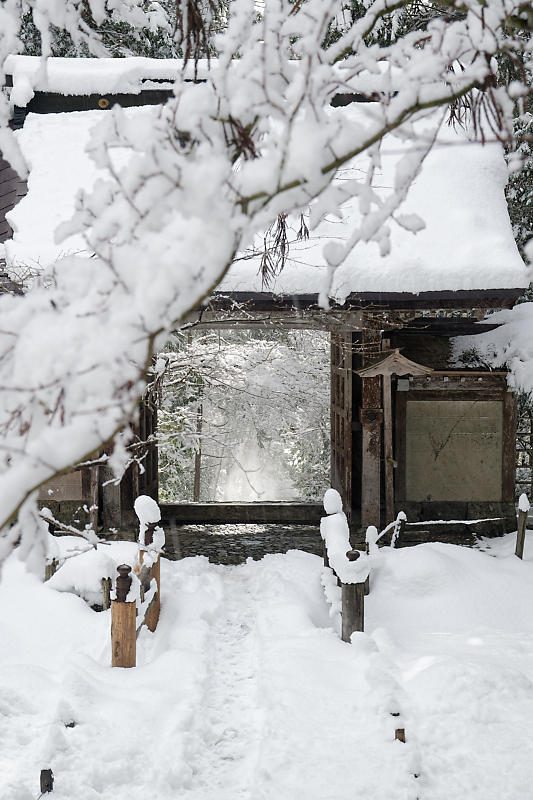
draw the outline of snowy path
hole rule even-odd
[[[138,641],[138,667],[132,671],[109,668],[109,612],[95,614],[82,599],[56,590],[67,587],[75,558],[45,586],[14,561],[5,567],[0,594],[0,800],[35,800],[40,768],[52,767],[55,777],[54,800],[143,800],[148,795],[164,800],[447,800],[451,796],[479,800],[530,800],[533,771],[533,558],[514,559],[512,536],[492,545],[491,555],[448,545],[427,545],[395,551],[385,548],[374,572],[366,609],[366,633],[355,635],[352,645],[341,642],[321,585],[322,565],[318,557],[296,551],[233,567],[214,566],[202,557],[162,564],[163,605],[161,619],[155,635],[143,630]],[[89,562],[75,573],[79,591],[92,580]],[[406,728],[407,743],[394,742],[394,727]],[[118,561],[127,560],[127,546],[117,546]]]
[[[221,606],[208,638],[208,662],[204,696],[195,717],[195,725],[187,746],[187,756],[191,777],[181,798],[204,800],[209,797],[221,800],[253,800],[253,782],[256,769],[261,731],[260,715],[258,711],[256,653],[253,612],[251,606],[250,577],[242,570],[222,574],[223,596]]]

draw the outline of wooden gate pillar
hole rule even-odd
[[[338,331],[331,333],[331,485],[340,493],[346,515],[351,520],[352,508],[352,434],[353,406],[352,394],[353,360],[352,331]]]
[[[381,377],[372,375],[367,377],[362,376],[360,418],[361,426],[361,523],[363,530],[370,525],[380,526],[381,488],[381,460],[383,412],[381,404]],[[372,326],[372,322],[370,318],[363,330],[361,340],[363,370],[380,358],[382,331]]]
[[[362,405],[361,409],[362,441],[361,524],[363,528],[373,525],[380,528],[381,486],[381,447],[383,412],[381,405],[381,380],[379,376],[363,378],[362,383]]]
[[[383,472],[385,491],[385,521],[388,525],[394,517],[393,434],[391,384],[391,375],[427,375],[431,373],[431,369],[410,360],[400,354],[400,350],[396,349],[377,362],[357,371],[362,381],[362,406],[361,411],[362,433],[362,485],[361,520],[363,529],[372,524],[379,528],[381,521],[381,462],[385,463]],[[382,459],[382,425],[384,433],[384,446]],[[379,406],[383,397],[383,409]]]

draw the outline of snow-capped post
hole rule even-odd
[[[123,667],[128,668],[136,666],[136,599],[129,601],[128,597],[132,583],[131,570],[130,566],[124,564],[117,567],[119,575],[116,580],[115,598],[111,602],[111,632],[112,654],[112,667]]]
[[[369,573],[370,555],[351,549],[348,523],[342,508],[342,500],[339,493],[333,489],[328,489],[324,496],[324,508],[328,516],[322,518],[320,524],[320,532],[325,545],[325,550],[329,567],[338,580],[341,590],[341,611],[342,625],[341,638],[350,643],[352,632],[364,630],[364,585]]]
[[[343,641],[350,642],[352,633],[357,631],[360,632],[364,631],[364,608],[365,582],[358,583],[342,583],[342,609],[341,613],[342,623],[342,630],[341,637]],[[350,563],[358,560],[361,554],[358,550],[351,550],[346,553],[346,557]]]
[[[530,504],[526,494],[521,494],[519,500],[519,507],[516,546],[515,555],[521,559],[523,558],[527,520],[528,513],[530,509]]]
[[[160,553],[165,541],[164,531],[158,524],[161,518],[160,508],[154,499],[146,495],[139,495],[135,501],[134,509],[139,521],[139,570],[144,564],[150,568],[149,580],[155,579],[157,586],[157,593],[146,613],[145,624],[151,632],[155,631],[160,616]]]

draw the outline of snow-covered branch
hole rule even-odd
[[[399,5],[377,0],[327,48],[324,44],[332,19],[342,15],[342,2],[314,0],[295,5],[285,0],[266,3],[259,21],[252,0],[232,0],[225,30],[213,40],[217,51],[203,83],[190,83],[181,73],[175,82],[175,96],[165,105],[128,114],[117,108],[93,132],[90,151],[105,175],[89,194],[79,193],[76,217],[60,234],[82,231],[92,258],[70,256],[46,267],[24,297],[1,297],[0,364],[0,479],[0,526],[11,523],[39,486],[76,463],[96,456],[136,414],[137,402],[146,384],[148,369],[173,327],[214,290],[236,257],[281,215],[311,210],[310,228],[349,197],[357,197],[363,222],[350,241],[350,248],[368,240],[387,250],[387,224],[420,225],[397,215],[398,208],[443,118],[434,108],[451,106],[454,119],[461,118],[460,98],[482,96],[484,103],[469,103],[474,122],[471,135],[481,139],[510,139],[514,104],[523,102],[530,88],[517,82],[500,86],[496,57],[511,51],[531,60],[530,17],[526,5],[508,0],[448,3],[452,16],[430,20],[423,31],[410,31],[383,45],[373,36],[379,19]],[[50,51],[50,23],[68,31],[73,39],[81,37],[96,56],[103,52],[98,33],[85,22],[80,3],[30,3],[46,56]],[[381,160],[379,144],[392,130],[405,147],[386,199],[372,181],[351,181],[341,187],[334,179],[340,167],[364,154],[364,174],[370,176]],[[0,79],[7,55],[20,51],[21,0],[5,0],[0,9]],[[22,174],[25,168],[7,124],[10,112],[7,96],[0,95],[0,148]],[[113,13],[131,24],[150,25],[164,13],[155,5],[147,13],[139,1],[113,4]],[[352,111],[330,107],[333,95],[356,92],[371,95],[374,101]],[[326,254],[333,270],[341,264],[347,252],[332,247]],[[27,526],[10,532],[9,541],[34,535]],[[88,2],[96,23],[105,10],[104,4]]]

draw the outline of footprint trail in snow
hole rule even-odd
[[[254,800],[253,787],[261,735],[261,716],[258,710],[257,655],[254,606],[249,576],[240,568],[230,569],[222,573],[223,598],[219,612],[215,614],[208,642],[209,656],[203,701],[197,711],[194,731],[191,735],[187,752],[192,774],[190,782],[185,789],[184,798],[208,800]]]

